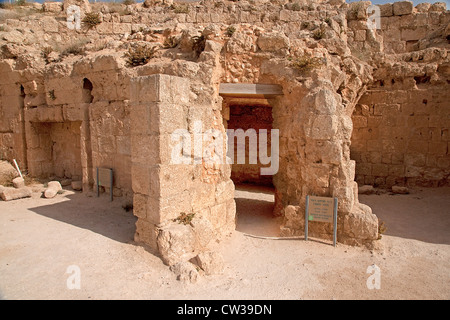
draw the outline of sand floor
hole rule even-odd
[[[280,220],[271,218],[273,195],[268,188],[242,189],[236,191],[238,215],[237,231],[219,244],[227,265],[222,275],[203,276],[194,284],[177,281],[175,276],[159,258],[133,242],[135,217],[122,208],[123,202],[119,197],[111,203],[105,194],[99,198],[68,190],[52,199],[40,198],[40,193],[34,193],[32,198],[0,203],[0,297],[4,299],[450,299],[450,188],[414,190],[410,195],[360,195],[360,202],[370,205],[379,218],[386,223],[387,231],[374,250],[338,244],[337,248],[319,241],[287,240],[267,240],[245,236],[244,233],[276,237]],[[371,275],[366,269],[374,264],[379,267],[380,289],[369,289],[366,282]],[[79,269],[80,289],[69,289],[67,283],[73,276],[71,265]]]

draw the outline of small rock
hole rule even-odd
[[[82,189],[82,181],[72,181],[71,186],[73,190],[77,191],[81,191]]]
[[[47,188],[44,192],[44,197],[48,199],[52,198],[56,196],[58,192],[58,190],[51,188]]]
[[[18,178],[14,178],[12,181],[14,188],[21,188],[25,187],[25,182],[23,178],[21,177],[16,177]]]
[[[59,181],[52,181],[48,182],[48,188],[56,189],[56,191],[62,190],[62,187]]]
[[[51,198],[55,197],[58,192],[58,191],[62,190],[62,187],[59,181],[50,181],[47,188],[44,192],[44,197],[47,198]]]
[[[198,254],[196,258],[196,262],[199,267],[204,271],[206,275],[222,274],[224,269],[224,259],[219,253],[210,251]]]
[[[371,194],[375,193],[375,188],[371,185],[364,185],[358,188],[358,193],[361,194]]]
[[[60,181],[61,186],[67,186],[71,185],[72,181],[71,179],[64,179]]]
[[[409,189],[406,187],[396,186],[392,186],[392,192],[398,194],[409,194]]]
[[[177,276],[177,280],[184,281],[188,281],[192,283],[193,283],[197,282],[199,274],[196,267],[191,263],[187,261],[183,261],[175,264],[170,267],[170,270],[176,274]]]

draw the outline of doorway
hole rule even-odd
[[[231,104],[229,107],[229,119],[227,123],[227,129],[235,131],[235,137],[237,130],[242,129],[245,139],[235,138],[233,145],[233,163],[231,167],[231,178],[235,185],[235,197],[237,217],[236,230],[248,234],[258,236],[266,236],[270,237],[279,236],[281,218],[273,216],[275,197],[274,198],[275,190],[273,183],[273,175],[261,175],[261,168],[270,166],[261,163],[260,154],[261,143],[264,143],[267,136],[266,148],[269,157],[271,148],[271,131],[273,122],[272,113],[272,107],[269,105],[257,104]],[[239,149],[245,152],[244,163],[239,153]],[[261,130],[267,130],[267,135],[263,134]]]

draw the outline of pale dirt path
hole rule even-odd
[[[295,240],[266,240],[247,237],[238,231],[222,242],[220,247],[226,262],[225,272],[221,275],[201,277],[196,284],[180,283],[159,258],[133,243],[135,217],[123,210],[119,198],[110,203],[105,195],[99,199],[70,191],[53,199],[41,199],[37,193],[32,198],[0,203],[0,293],[3,299],[387,299],[450,299],[450,275],[449,212],[450,188],[440,188],[399,196],[382,195],[360,196],[361,202],[370,204],[376,214],[387,223],[388,230],[375,251],[341,245],[336,248],[320,242]],[[238,230],[259,232],[263,235],[273,235],[275,223],[269,219],[261,223],[264,227],[252,224],[252,219],[241,212]],[[370,290],[366,288],[367,267],[375,263],[381,270],[381,290]],[[68,265],[78,265],[81,271],[81,290],[69,290],[65,284],[69,276],[66,272]],[[268,193],[260,193],[262,208],[271,204]],[[421,219],[422,211],[433,220]],[[237,197],[244,196],[237,191]]]

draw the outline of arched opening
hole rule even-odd
[[[93,89],[93,85],[91,81],[89,79],[85,78],[83,80],[83,84],[82,97],[83,95],[82,101],[85,103],[92,103],[93,99],[92,91]]]

